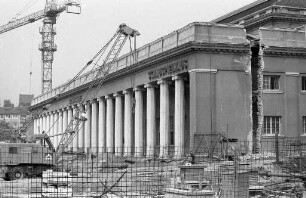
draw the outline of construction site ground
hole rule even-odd
[[[166,188],[175,188],[177,179],[180,175],[180,171],[178,167],[183,164],[191,165],[186,158],[180,159],[139,158],[131,157],[118,157],[112,154],[103,154],[99,155],[65,155],[54,171],[65,172],[69,172],[71,176],[71,183],[69,186],[72,190],[73,197],[155,197],[164,196]],[[273,155],[253,155],[240,157],[236,165],[234,161],[221,160],[217,157],[211,158],[207,158],[207,156],[196,156],[196,165],[203,165],[205,168],[204,175],[205,179],[211,182],[213,188],[216,192],[222,188],[225,184],[220,181],[223,173],[232,173],[245,171],[249,171],[249,179],[248,184],[251,189],[260,189],[269,194],[278,194],[287,197],[293,197],[304,191],[302,180],[294,177],[288,179],[290,175],[298,174],[302,175],[294,170],[298,166],[292,161],[287,163],[282,163],[289,160],[281,158],[282,165],[276,164]],[[47,186],[44,183],[42,177],[34,177],[11,181],[0,180],[0,197],[41,197],[42,193]],[[264,169],[276,174],[285,175],[289,175],[288,177],[273,177],[269,178],[259,176],[257,172],[253,170]]]

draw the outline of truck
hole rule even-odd
[[[48,169],[53,168],[55,163],[54,154],[55,150],[47,134],[34,134],[31,141],[24,143],[12,143],[0,142],[0,177],[7,181],[12,180],[20,179],[24,178],[28,176],[37,176],[42,175],[42,172]]]

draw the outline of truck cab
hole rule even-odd
[[[43,171],[49,168],[52,168],[54,164],[54,151],[38,143],[0,143],[0,177],[6,180],[11,180],[20,179],[30,175],[41,175]]]

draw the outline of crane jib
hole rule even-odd
[[[45,12],[46,11],[42,10],[40,11],[39,11],[29,15],[22,18],[11,21],[4,25],[0,26],[0,34],[2,34],[3,33],[19,27],[27,24],[30,23],[34,22],[45,17]]]

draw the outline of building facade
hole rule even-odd
[[[76,150],[81,149],[94,152],[111,152],[120,155],[151,156],[156,155],[162,157],[168,156],[174,151],[176,157],[181,157],[187,152],[193,151],[206,143],[205,138],[217,134],[224,134],[228,137],[243,140],[254,141],[254,132],[258,129],[260,138],[272,138],[276,132],[283,136],[292,136],[297,137],[305,134],[306,112],[305,78],[306,74],[306,50],[305,31],[293,29],[259,28],[250,35],[247,26],[232,24],[219,24],[213,23],[192,23],[136,50],[137,63],[131,63],[132,55],[128,54],[121,57],[112,65],[113,70],[106,78],[101,88],[88,90],[97,71],[85,74],[72,83],[62,92],[64,85],[55,88],[50,92],[32,99],[31,111],[35,116],[34,127],[34,133],[46,132],[51,135],[55,146],[59,143],[61,136],[52,136],[64,132],[77,111],[86,112],[86,121],[79,127],[78,132],[70,147]],[[258,1],[235,14],[242,13],[257,6],[266,1]],[[231,13],[228,18],[233,17],[235,13]],[[255,106],[258,112],[254,113]],[[254,78],[259,78],[258,83]],[[258,67],[260,61],[262,66]]]
[[[277,132],[285,136],[294,137],[304,136],[306,131],[305,102],[305,66],[303,53],[305,45],[304,40],[305,34],[306,12],[306,0],[300,0],[292,1],[284,0],[258,0],[253,3],[213,20],[214,23],[229,24],[238,24],[244,26],[248,34],[256,35],[260,36],[264,30],[268,38],[261,39],[266,46],[264,57],[265,66],[263,72],[263,110],[264,120],[263,133],[264,137],[273,136]],[[286,49],[283,47],[290,47]]]
[[[34,95],[19,94],[19,105],[16,107],[15,108],[13,104],[11,104],[10,100],[5,100],[4,103],[3,107],[0,107],[0,121],[3,121],[9,123],[10,125],[11,126],[16,129],[20,129],[26,121],[27,116],[29,116],[30,115],[29,108],[31,104],[31,101],[34,97]]]

